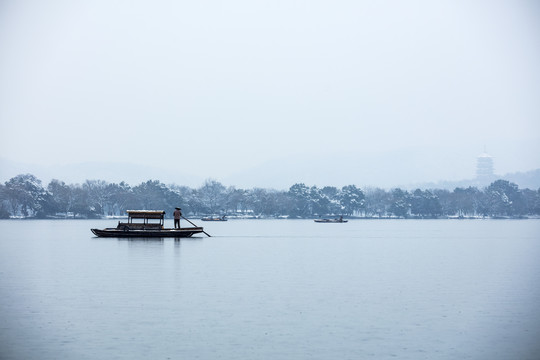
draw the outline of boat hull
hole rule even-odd
[[[92,233],[99,237],[136,238],[187,238],[204,231],[202,227],[191,227],[193,228],[170,229],[142,230],[134,229],[130,230],[126,229],[109,228],[103,229],[91,229]]]

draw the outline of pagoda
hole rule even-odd
[[[477,157],[477,165],[476,174],[478,179],[489,179],[493,178],[494,174],[493,165],[493,157],[488,154],[484,151],[482,154]]]

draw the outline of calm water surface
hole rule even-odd
[[[11,221],[0,221],[0,359],[431,359],[540,359],[540,220],[385,220],[381,221],[353,220],[346,224],[319,224],[305,220],[233,220],[221,223],[200,223],[213,237],[153,240],[103,239],[94,237],[89,228],[113,226],[115,221]]]

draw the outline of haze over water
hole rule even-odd
[[[0,359],[401,359],[538,359],[540,331],[540,264],[540,220],[351,220],[345,224],[317,224],[310,220],[232,220],[225,223],[204,223],[206,231],[214,236],[176,240],[135,240],[94,238],[89,228],[111,226],[115,222],[101,220],[15,221],[0,221],[0,319]]]

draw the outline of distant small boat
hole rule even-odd
[[[318,223],[344,223],[348,222],[348,220],[344,220],[342,216],[339,217],[341,218],[333,219],[315,219],[314,221]]]
[[[99,237],[117,237],[162,238],[166,237],[183,238],[190,237],[198,233],[204,232],[203,227],[170,228],[164,228],[164,219],[165,211],[128,210],[128,222],[119,222],[116,228],[95,229],[91,229],[92,233]],[[133,222],[133,219],[142,219],[142,222]],[[150,220],[158,220],[159,222],[150,223]]]
[[[226,216],[224,215],[221,217],[204,217],[200,219],[203,221],[227,221]]]

